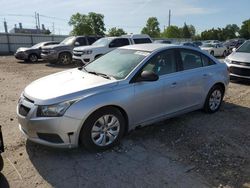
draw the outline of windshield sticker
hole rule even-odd
[[[149,52],[137,51],[133,54],[135,54],[144,56],[148,56],[150,53]]]

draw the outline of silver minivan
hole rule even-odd
[[[148,124],[195,110],[202,109],[206,112],[211,113],[215,112],[219,109],[229,82],[229,75],[226,64],[220,62],[216,59],[208,54],[198,49],[190,47],[176,45],[156,44],[138,44],[119,48],[97,59],[84,67],[76,68],[53,74],[37,80],[26,87],[21,95],[17,108],[17,111],[20,130],[32,141],[49,146],[62,147],[75,147],[80,144],[90,149],[99,150],[110,148],[119,142],[124,134],[139,125],[143,126]]]

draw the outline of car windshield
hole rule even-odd
[[[212,44],[203,44],[202,47],[214,47],[214,45]]]
[[[110,38],[102,38],[98,40],[91,45],[93,46],[107,46],[111,40]]]
[[[74,40],[74,36],[70,36],[72,37],[68,37],[63,40],[60,44],[71,45],[72,44]]]
[[[40,42],[42,43],[38,43],[32,46],[31,48],[37,48],[41,47],[44,43],[45,42]]]
[[[123,49],[117,49],[99,58],[91,63],[87,65],[86,65],[84,69],[88,72],[94,72],[100,74],[104,74],[112,77],[119,80],[124,78],[141,62],[144,58],[150,54],[149,52],[135,50]]]
[[[235,51],[245,53],[250,53],[250,41],[245,42],[241,47],[240,47]]]

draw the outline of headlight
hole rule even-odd
[[[87,51],[83,51],[83,55],[86,54],[87,54],[87,55],[92,53],[92,50],[85,50]]]
[[[229,64],[232,62],[229,58],[225,58],[225,62]]]
[[[67,101],[60,103],[52,105],[46,105],[38,106],[37,115],[37,117],[56,117],[63,116],[63,115],[70,106],[75,102],[77,101],[75,100],[73,101]]]

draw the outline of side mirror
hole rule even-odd
[[[79,42],[75,42],[74,45],[75,46],[80,46],[80,43]]]
[[[40,50],[42,50],[42,47],[37,48]]]
[[[137,80],[138,82],[145,81],[149,81],[149,82],[153,81],[157,81],[159,78],[159,76],[152,71],[143,71]]]
[[[232,51],[235,52],[236,50],[236,48],[233,48]]]
[[[115,43],[111,42],[109,45],[110,49],[111,48],[115,47]]]

